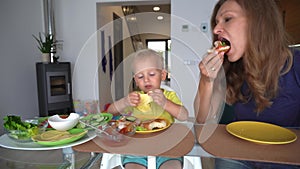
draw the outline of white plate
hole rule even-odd
[[[34,142],[29,142],[23,143],[17,142],[9,138],[7,134],[2,135],[0,138],[0,146],[6,148],[20,150],[51,150],[65,148],[75,146],[86,142],[91,140],[96,137],[96,135],[93,131],[89,131],[85,136],[78,140],[74,142],[66,144],[55,146],[45,146],[38,144]]]

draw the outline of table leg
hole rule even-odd
[[[92,166],[93,166],[95,162],[101,158],[103,154],[101,153],[97,153],[91,152],[91,156],[89,160],[80,168],[83,169],[88,169]]]
[[[59,169],[75,169],[75,157],[73,149],[70,147],[66,147],[68,148],[64,148],[62,149],[63,157],[63,164],[59,166]]]

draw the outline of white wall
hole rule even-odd
[[[98,101],[98,89],[97,50],[97,46],[96,42],[97,38],[96,33],[97,28],[96,19],[96,1],[92,0],[87,1],[77,0],[54,0],[55,18],[57,40],[63,40],[63,49],[61,52],[61,56],[63,60],[72,61],[72,69],[73,95],[74,99],[80,99],[84,100],[97,99]]]
[[[24,119],[38,115],[38,107],[35,62],[40,61],[39,53],[32,35],[44,31],[43,24],[42,0],[28,0],[24,1],[14,0],[1,0],[0,5],[0,33],[1,37],[0,44],[1,53],[0,70],[0,125],[2,133],[2,118],[8,114],[14,114],[21,115]],[[76,65],[73,75],[73,90],[75,98],[84,99],[98,99],[98,80],[97,55],[95,33],[97,29],[96,14],[96,3],[101,0],[91,0],[87,1],[79,0],[54,0],[57,39],[64,41],[62,50],[58,52],[60,56],[60,61],[71,61],[73,70]],[[199,34],[198,28],[202,22],[208,22],[212,7],[215,1],[207,0],[188,0],[182,1],[176,0],[172,0],[171,4],[173,15],[180,16],[178,20],[172,24],[172,34],[173,38],[172,51],[173,56],[179,58],[172,61],[173,67],[171,71],[175,81],[171,85],[184,95],[182,99],[192,115],[192,105],[198,74],[197,62],[193,65],[184,65],[184,60],[199,61],[199,57],[203,54],[210,45],[210,43],[203,34]],[[191,26],[188,32],[182,32],[181,29],[182,24],[187,24]],[[104,2],[124,2],[122,1],[111,1],[107,0]],[[79,59],[79,66],[74,64]],[[176,86],[176,81],[181,82]]]
[[[209,25],[212,9],[216,1],[208,0],[187,0],[183,1],[171,0],[171,9],[173,17],[171,23],[171,38],[172,42],[171,49],[171,60],[172,64],[171,69],[171,86],[177,93],[181,94],[181,99],[189,111],[190,116],[194,116],[193,103],[197,88],[199,77],[199,72],[198,65],[201,58],[206,52],[211,45],[211,33],[209,27],[207,32],[203,32],[199,29],[202,23],[206,23]],[[183,29],[183,27],[187,26],[187,29]]]
[[[0,0],[0,24],[1,22],[0,31],[0,72],[0,134],[3,133],[3,117],[10,114],[19,115],[23,118],[28,118],[39,115],[38,114],[37,84],[36,80],[35,63],[40,61],[40,53],[32,36],[32,33],[36,35],[40,32],[43,32],[43,24],[42,5],[41,0],[28,0],[24,1],[16,0]]]

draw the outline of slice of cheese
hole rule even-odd
[[[69,132],[65,131],[51,130],[49,131],[47,131],[41,134],[40,137],[42,140],[48,140],[50,141],[55,140],[65,135],[69,135]]]
[[[151,110],[151,105],[149,104],[153,101],[152,97],[147,94],[140,94],[140,102],[138,106],[135,107],[142,112],[147,112]]]

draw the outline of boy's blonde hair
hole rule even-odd
[[[134,74],[136,70],[135,69],[136,65],[141,61],[147,61],[152,60],[150,61],[155,62],[155,68],[162,70],[164,69],[164,60],[162,56],[157,52],[151,49],[143,49],[138,51],[133,54],[132,71]]]

